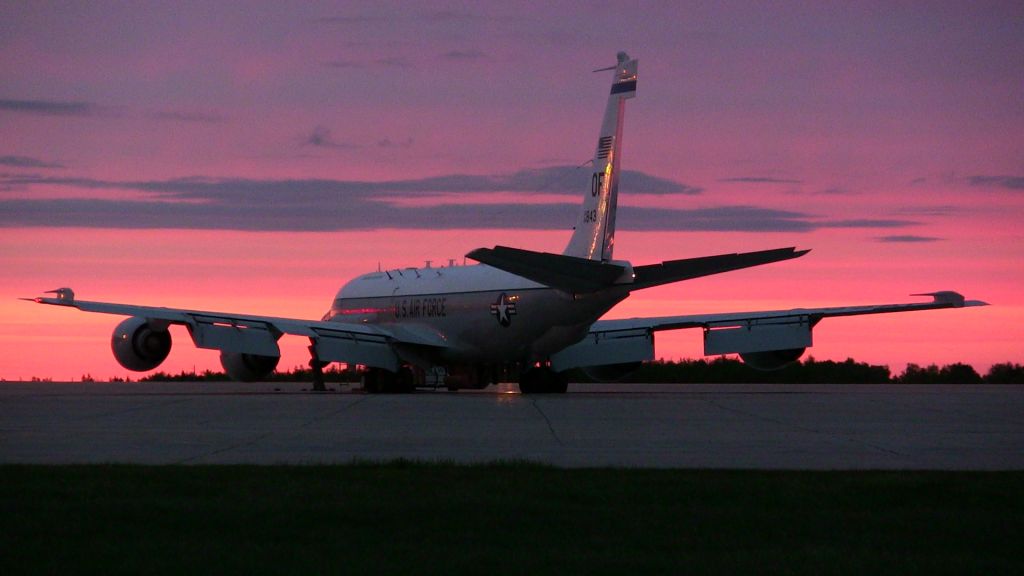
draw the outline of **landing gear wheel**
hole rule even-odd
[[[533,367],[524,372],[520,378],[519,384],[520,392],[524,394],[559,393],[566,393],[568,386],[568,379],[565,374],[556,372],[547,367]]]
[[[381,374],[381,370],[371,368],[364,372],[361,379],[363,387],[366,393],[373,394],[377,394],[382,392]]]
[[[397,374],[395,375],[391,391],[395,393],[412,393],[415,389],[415,375],[412,369],[406,366],[401,368]]]

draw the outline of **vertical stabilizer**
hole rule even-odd
[[[637,79],[637,59],[632,59],[624,52],[618,52],[613,80],[597,143],[589,189],[584,193],[584,200],[571,238],[563,254],[600,261],[611,261],[614,244],[615,221],[620,165],[621,143],[625,100],[635,96]]]

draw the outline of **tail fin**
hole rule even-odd
[[[600,261],[611,261],[613,252],[622,133],[625,100],[636,96],[637,60],[631,58],[624,52],[619,51],[609,98],[606,106],[593,163],[593,171],[590,188],[584,195],[584,200],[571,238],[564,252],[565,255]]]

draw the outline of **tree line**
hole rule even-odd
[[[811,357],[774,371],[758,371],[744,364],[736,358],[719,357],[714,359],[662,360],[645,363],[621,381],[637,383],[713,383],[880,384],[892,383],[907,384],[1024,384],[1024,365],[1013,363],[994,364],[984,376],[968,364],[958,363],[940,366],[934,364],[925,366],[910,363],[900,374],[893,374],[888,366],[870,364],[849,359],[841,362],[830,360],[819,361]],[[590,381],[582,372],[570,381],[585,382]]]
[[[1007,362],[993,365],[985,374],[980,374],[969,364],[957,363],[940,366],[933,364],[925,366],[910,363],[900,374],[893,374],[888,366],[870,364],[849,359],[841,362],[829,360],[819,361],[811,357],[775,371],[764,372],[753,369],[734,358],[719,357],[712,359],[658,360],[644,363],[620,381],[632,383],[679,383],[872,384],[900,383],[907,384],[1024,384],[1024,365]],[[140,382],[194,381],[226,381],[230,379],[222,372],[207,370],[201,372],[184,372],[169,374],[161,371],[139,378]],[[324,370],[324,381],[337,383],[360,381],[360,373],[352,367],[333,365]],[[293,382],[312,381],[312,371],[308,368],[297,366],[289,371],[278,371],[267,377],[266,381]],[[572,370],[570,382],[594,382],[582,370]],[[94,381],[89,375],[83,375],[82,382]],[[115,378],[110,381],[130,381],[130,379]]]

